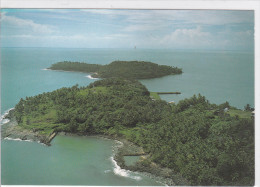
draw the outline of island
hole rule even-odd
[[[254,119],[250,116],[250,112],[243,111],[230,106],[228,102],[218,105],[210,103],[204,96],[198,95],[183,100],[176,104],[170,104],[156,97],[150,98],[154,95],[148,91],[146,87],[136,80],[120,78],[109,78],[96,81],[85,87],[74,86],[69,88],[63,88],[50,92],[22,99],[9,114],[10,122],[2,131],[2,137],[32,139],[49,145],[51,140],[57,133],[67,133],[81,135],[95,135],[104,136],[122,141],[127,147],[120,148],[115,158],[120,167],[134,171],[141,171],[165,178],[168,185],[222,185],[229,186],[254,185]],[[123,156],[140,155],[140,160],[135,164],[130,166],[125,163]]]
[[[182,69],[175,67],[168,66],[164,65],[159,65],[155,63],[142,61],[114,61],[109,64],[106,65],[90,64],[78,62],[73,62],[65,61],[63,62],[59,62],[54,64],[50,67],[47,69],[53,70],[74,71],[87,73],[91,73],[93,78],[105,78],[120,77],[130,79],[148,79],[162,77],[168,75],[173,75],[180,74],[182,73]]]

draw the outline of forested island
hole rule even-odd
[[[93,78],[106,78],[119,77],[131,79],[146,79],[162,77],[168,75],[182,74],[182,69],[175,67],[168,66],[164,65],[159,65],[155,63],[142,61],[114,61],[109,64],[106,65],[90,64],[78,62],[73,62],[65,61],[63,62],[59,62],[55,64],[54,64],[50,67],[47,69],[55,70],[74,71],[87,73],[91,73]]]
[[[20,127],[47,137],[54,133],[63,132],[75,133],[83,135],[90,134],[98,134],[124,138],[142,147],[148,156],[131,169],[152,172],[150,166],[155,163],[170,170],[169,178],[175,179],[176,174],[186,179],[186,185],[254,185],[254,119],[244,111],[231,107],[228,102],[218,105],[210,103],[204,96],[198,95],[181,101],[177,104],[170,104],[165,101],[151,98],[151,94],[144,85],[137,81],[118,78],[110,78],[97,81],[86,87],[80,87],[76,85],[70,88],[62,88],[54,91],[23,99],[17,104],[11,113],[18,123]]]

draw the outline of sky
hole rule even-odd
[[[201,49],[224,50],[254,50],[254,11],[216,10],[141,10],[119,9],[1,9],[0,26],[0,41],[1,47],[45,47],[68,48],[134,48],[138,48],[173,49]]]

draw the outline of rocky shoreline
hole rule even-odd
[[[35,132],[31,130],[25,129],[19,126],[13,114],[12,109],[6,117],[11,120],[7,123],[1,126],[1,139],[8,138],[13,139],[28,140],[35,141],[50,146],[53,139],[58,134],[70,136],[82,136],[86,135],[115,140],[121,142],[121,146],[118,147],[114,155],[114,159],[121,168],[124,169],[136,172],[141,172],[146,175],[159,181],[170,186],[181,185],[187,185],[189,184],[187,180],[177,174],[171,169],[162,167],[155,163],[150,161],[150,155],[144,152],[143,148],[121,137],[113,136],[109,135],[91,134],[76,134],[63,132],[57,133],[55,132],[48,136],[40,134],[39,132]],[[124,156],[140,156],[140,159],[133,165],[127,166],[125,163]]]
[[[161,183],[166,184],[169,186],[184,185],[189,185],[188,181],[179,175],[176,175],[172,169],[162,167],[155,163],[150,161],[150,155],[144,152],[142,147],[140,147],[124,139],[115,139],[121,142],[122,142],[122,146],[119,147],[116,153],[114,158],[117,163],[121,168],[132,171],[137,172],[141,172],[146,175],[157,180],[163,182]],[[125,163],[124,156],[140,156],[140,159],[133,165],[127,166]]]
[[[28,140],[37,142],[42,143],[49,146],[51,145],[50,143],[52,140],[57,134],[56,132],[53,133],[49,136],[41,134],[38,132],[23,128],[19,126],[14,116],[13,111],[14,110],[10,110],[8,115],[5,117],[11,120],[5,124],[1,125],[1,139],[7,138],[12,139]]]
[[[76,134],[63,132],[59,134],[70,136],[84,136],[84,135],[102,138],[110,139],[118,141],[121,145],[116,148],[115,152],[114,159],[117,163],[118,167],[119,165],[121,169],[123,169],[135,172],[140,172],[145,175],[151,178],[155,179],[163,184],[170,186],[183,185],[187,185],[189,184],[187,180],[186,180],[181,176],[177,174],[175,174],[173,170],[159,166],[158,164],[149,161],[150,155],[144,152],[143,148],[121,137],[114,136],[101,134]],[[128,166],[125,163],[124,156],[140,156],[140,160],[135,163],[134,165]]]

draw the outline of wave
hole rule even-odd
[[[99,78],[95,78],[90,75],[86,75],[88,76],[84,76],[90,79],[97,79]]]
[[[7,119],[3,119],[0,121],[0,125],[3,125],[9,122],[11,120]]]
[[[2,125],[8,123],[10,120],[9,119],[5,119],[5,118],[9,113],[10,111],[14,109],[15,108],[11,108],[7,110],[6,110],[2,116],[1,114],[0,121],[0,125]]]
[[[114,159],[113,155],[111,158],[110,158],[114,166],[113,171],[115,174],[123,177],[126,177],[134,179],[138,181],[142,179],[143,178],[139,176],[135,176],[131,174],[135,172],[131,172],[131,171],[120,168],[120,167]]]
[[[20,141],[33,142],[32,140],[23,140],[19,138],[11,138],[7,137],[3,139],[5,140],[9,140],[16,141]]]
[[[108,173],[112,171],[111,170],[105,170],[104,173]]]
[[[25,139],[27,140],[23,140],[19,138],[15,138],[5,137],[4,140],[18,141],[30,142],[34,142],[36,141]],[[39,142],[41,141],[37,141],[37,143],[42,144],[42,145],[46,146],[48,145],[44,145],[46,144]]]
[[[51,69],[43,68],[45,69],[40,69],[43,70],[49,70]]]
[[[142,180],[142,177],[136,175],[132,175],[137,173],[135,172],[134,172],[127,170],[121,168],[117,163],[114,158],[114,156],[111,156],[110,158],[114,166],[113,170],[114,174],[124,177],[132,178],[133,179],[138,180],[136,181]],[[116,152],[119,147],[123,146],[123,143],[117,140],[115,140],[115,141],[117,145],[113,146],[113,151]]]

